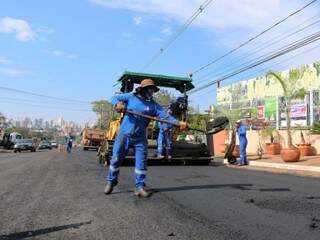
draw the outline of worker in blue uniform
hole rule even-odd
[[[66,144],[67,152],[70,153],[71,153],[73,142],[73,138],[70,132],[68,136],[66,139]]]
[[[157,103],[153,99],[153,94],[160,90],[151,79],[144,79],[134,93],[127,93],[116,95],[110,100],[115,107],[115,110],[120,113],[125,113],[119,130],[113,146],[113,153],[107,177],[106,178],[107,184],[104,191],[105,194],[111,194],[118,182],[119,168],[128,151],[129,147],[134,147],[135,151],[135,188],[134,195],[142,197],[149,197],[150,193],[145,189],[145,182],[147,171],[147,135],[146,130],[150,121],[150,120],[142,117],[127,113],[126,114],[126,109],[136,112],[165,119],[179,124],[181,130],[187,129],[187,124],[184,122],[180,122],[168,115],[164,109]]]
[[[246,125],[240,120],[239,119],[236,123],[236,130],[239,138],[240,156],[240,160],[238,165],[243,166],[243,165],[247,165],[249,164],[247,158],[246,149],[248,141],[247,142],[246,131]]]
[[[172,137],[174,129],[172,125],[173,124],[164,123],[160,123],[159,126],[159,132],[157,144],[157,155],[159,159],[165,158],[164,157],[164,151],[165,149],[165,154],[168,160],[171,161],[172,157]],[[169,116],[170,115],[171,117],[171,112],[170,108],[167,112]]]

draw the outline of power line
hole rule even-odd
[[[72,109],[66,108],[56,107],[41,105],[27,103],[23,102],[24,103],[18,102],[7,101],[9,100],[5,101],[1,101],[1,103],[11,104],[22,105],[20,104],[27,105],[32,107],[36,107],[44,109],[44,107],[47,111],[47,109],[62,110],[73,111],[88,112],[92,112],[91,110],[79,109]]]
[[[261,73],[265,72],[269,70],[273,67],[286,62],[287,63],[292,61],[296,58],[301,56],[314,50],[318,48],[320,48],[320,44],[319,44],[314,47],[313,47],[295,55],[291,56],[290,57],[283,60],[277,62],[265,68],[259,70],[259,71],[252,73],[252,72],[244,77],[242,77],[242,79],[247,78],[251,76],[256,76]],[[212,90],[201,93],[201,95],[198,95],[202,97],[212,92]],[[200,92],[195,93],[196,94]],[[195,97],[194,95],[193,97]]]
[[[258,52],[259,52],[282,41],[283,40],[288,38],[320,22],[320,19],[317,20],[297,30],[295,29],[300,26],[301,26],[305,23],[314,18],[318,16],[318,14],[314,16],[303,22],[303,24],[299,24],[299,25],[291,29],[291,30],[279,35],[274,38],[275,41],[263,43],[260,47],[254,48],[253,51],[241,57],[241,60],[244,60]],[[229,64],[227,69],[220,71],[218,72],[220,73],[212,72],[208,73],[203,76],[202,77],[197,79],[198,84],[207,80],[210,78],[223,74],[224,72],[232,70],[235,67],[230,67],[236,65],[239,61],[239,59]],[[241,65],[237,65],[238,68],[244,64],[239,64]],[[296,30],[293,33],[292,30]],[[256,58],[252,60],[252,61],[256,59]],[[211,75],[214,74],[214,76]]]
[[[194,71],[193,74],[193,75],[201,71],[206,68],[222,59],[246,45],[259,37],[287,20],[291,17],[295,15],[303,10],[309,6],[319,0],[314,0],[305,5],[301,8],[290,14],[286,17],[277,22],[268,28],[264,30],[258,34],[253,37],[242,43],[237,47],[229,51],[225,54],[215,59]]]
[[[307,37],[302,39],[294,44],[290,44],[290,45],[284,48],[261,59],[260,60],[242,68],[236,70],[209,83],[202,86],[189,91],[189,94],[191,94],[199,91],[219,82],[223,81],[229,78],[239,74],[264,63],[283,55],[290,52],[300,48],[314,42],[319,40],[320,38],[320,31],[317,32]]]
[[[8,100],[19,101],[23,103],[25,102],[36,103],[40,103],[50,105],[59,105],[72,104],[73,106],[76,105],[83,105],[81,104],[70,102],[45,102],[41,101],[41,103],[39,100],[35,100],[22,98],[3,97],[0,97],[0,99]]]
[[[273,51],[260,56],[252,59],[244,63],[240,64],[235,67],[230,67],[234,65],[239,62],[234,62],[229,65],[229,68],[228,68],[217,73],[214,76],[208,77],[212,74],[208,74],[205,78],[198,81],[198,84],[207,80],[213,77],[216,77],[220,75],[225,74],[229,71],[233,70],[233,69],[241,67],[252,62],[256,61],[261,58],[278,50],[280,49],[277,49]],[[254,54],[271,46],[283,40],[288,38],[293,35],[302,31],[320,22],[320,19],[292,33],[287,35],[283,35],[283,37],[275,41],[271,42],[263,47],[255,50],[254,52],[247,55],[242,58],[242,60],[243,60]],[[291,43],[294,44],[295,42]]]
[[[291,44],[285,48],[281,49],[280,50],[269,55],[263,58],[258,61],[248,65],[248,66],[238,69],[232,72],[213,81],[205,85],[192,90],[188,93],[194,93],[206,88],[212,85],[225,80],[238,74],[246,71],[252,68],[262,64],[271,60],[278,57],[307,45],[316,41],[320,39],[320,31],[308,37],[296,42],[295,44]]]
[[[35,93],[22,90],[15,89],[6,87],[1,87],[0,85],[0,89],[2,90],[14,92],[21,93],[34,96],[45,98],[59,100],[59,101],[74,102],[88,104],[90,104],[90,102],[83,101],[79,100],[64,98],[57,97],[51,96]]]
[[[159,50],[142,68],[141,70],[143,70],[149,67],[165,50],[182,34],[192,23],[203,11],[213,0],[208,0],[204,1],[193,15],[187,19],[187,20],[177,32],[170,38],[168,40]]]

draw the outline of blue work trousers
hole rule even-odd
[[[130,146],[134,147],[135,151],[135,187],[138,189],[145,186],[145,182],[147,171],[147,138],[133,138],[124,134],[120,132],[117,136],[113,148],[113,154],[110,163],[109,171],[107,176],[106,181],[114,186],[117,185],[120,167],[127,154]]]
[[[248,163],[246,151],[247,143],[247,139],[245,138],[241,138],[240,136],[239,140],[240,156],[240,162],[238,162],[242,165],[247,165]]]
[[[172,152],[172,134],[170,130],[166,131],[160,131],[158,137],[158,143],[157,141],[158,146],[157,147],[158,155],[163,155],[164,151],[164,147],[166,151],[165,155],[166,154],[167,156],[171,156]]]
[[[70,153],[71,153],[72,146],[72,142],[71,145],[69,142],[67,145],[67,152]]]

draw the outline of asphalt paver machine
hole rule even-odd
[[[131,72],[125,71],[121,77],[119,78],[117,82],[120,86],[120,93],[129,93],[134,91],[136,84],[140,84],[142,80],[147,78],[152,79],[159,88],[163,87],[173,89],[179,92],[181,96],[177,97],[175,102],[171,103],[170,108],[173,112],[173,116],[178,120],[184,121],[188,121],[188,98],[187,94],[189,90],[193,89],[192,78],[188,77],[180,77],[143,73]],[[206,132],[202,130],[202,134],[205,141],[201,142],[191,141],[184,139],[179,140],[179,132],[174,133],[172,152],[172,159],[169,161],[173,163],[194,164],[209,164],[213,158],[213,148],[212,133],[206,134]],[[149,163],[163,162],[167,160],[165,159],[158,160],[157,156],[157,142],[158,130],[152,126],[154,126],[153,121],[151,121],[148,130],[148,155]],[[134,160],[134,150],[130,149],[125,161],[127,163]],[[110,156],[112,156],[112,147],[114,140],[115,134],[106,134],[114,136],[112,139],[108,138]],[[119,127],[119,124],[114,124],[111,122],[108,132],[117,132],[111,127],[114,126]]]

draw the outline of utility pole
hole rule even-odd
[[[101,103],[100,106],[100,129],[102,129],[102,104],[104,103]]]

